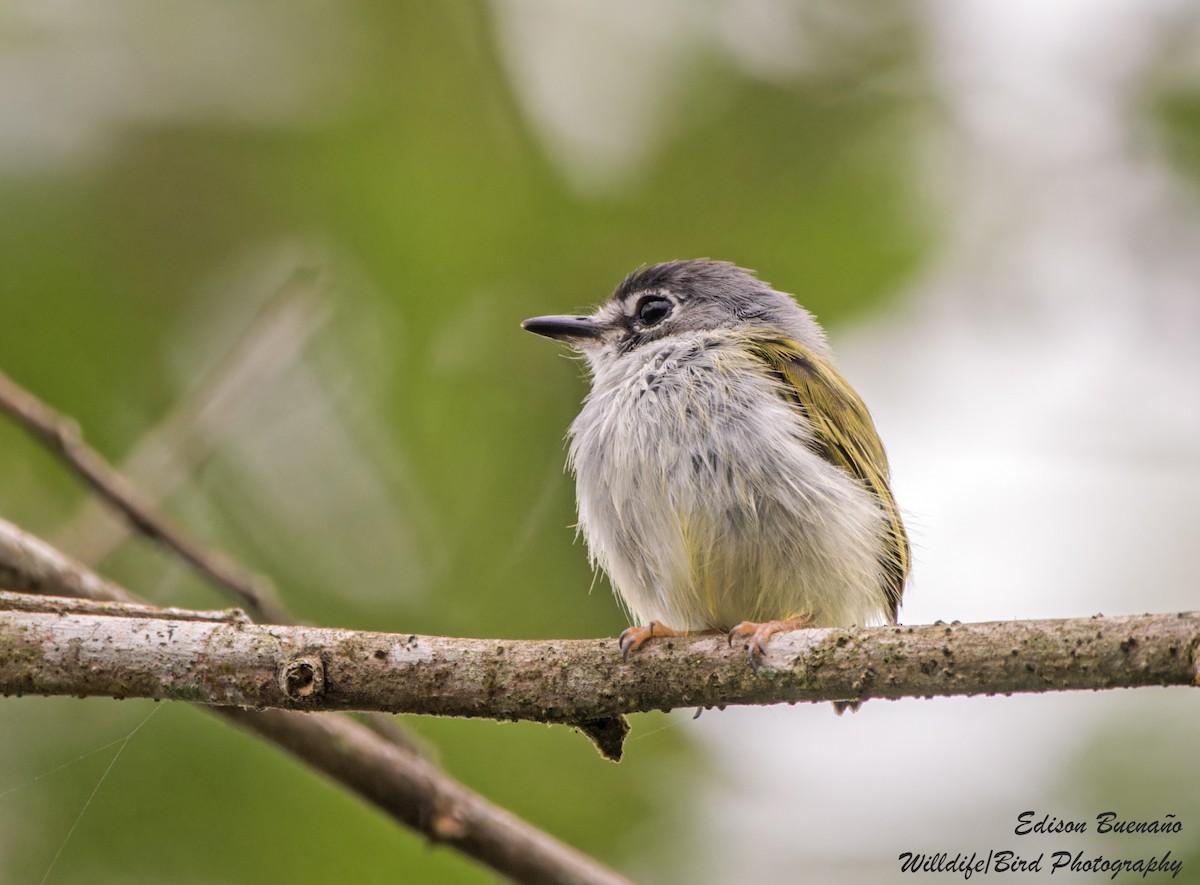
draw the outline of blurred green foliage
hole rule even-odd
[[[339,14],[356,23],[355,68],[335,109],[288,126],[214,115],[124,126],[98,161],[29,174],[0,174],[0,307],[3,370],[79,420],[99,449],[117,461],[176,403],[191,379],[179,375],[180,351],[212,353],[224,345],[198,337],[205,316],[266,293],[250,289],[213,294],[216,281],[281,242],[314,240],[332,248],[335,317],[322,348],[348,358],[349,371],[331,388],[351,440],[381,426],[401,465],[393,504],[410,523],[413,571],[377,576],[395,595],[363,594],[312,565],[310,545],[337,561],[347,526],[366,546],[390,547],[389,526],[360,518],[349,482],[343,500],[305,498],[303,479],[250,497],[255,475],[227,444],[167,504],[209,538],[275,578],[297,616],[324,624],[456,635],[574,637],[616,634],[624,621],[605,584],[592,582],[581,543],[572,543],[573,493],[562,471],[562,436],[584,390],[579,371],[550,345],[518,331],[523,316],[570,310],[603,299],[624,274],[643,262],[708,255],[751,266],[832,323],[895,290],[920,262],[931,236],[909,185],[920,88],[874,88],[872,84],[921,81],[917,46],[906,27],[885,31],[830,74],[771,81],[749,77],[715,52],[696,52],[663,145],[625,186],[592,195],[568,186],[509,82],[488,5],[346,2]],[[0,706],[0,820],[0,879],[37,882],[63,847],[48,881],[487,881],[480,869],[415,838],[271,750],[194,710],[164,705],[132,737],[73,831],[72,825],[116,749],[90,752],[131,732],[153,707],[147,704],[8,698]],[[477,722],[410,720],[453,773],[490,798],[616,867],[654,869],[665,881],[686,771],[703,764],[680,721],[639,716],[625,763],[609,766],[571,730]],[[0,514],[50,536],[85,497],[60,467],[6,423],[0,426]],[[104,570],[158,601],[217,606],[216,595],[161,554],[134,540],[104,563]],[[383,336],[379,352],[335,339],[347,313]],[[299,539],[273,515],[303,512],[318,525],[318,539]],[[302,439],[275,439],[281,463]]]

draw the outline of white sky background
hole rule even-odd
[[[343,102],[358,70],[355,59],[362,46],[353,21],[333,5],[307,0],[263,0],[257,3],[216,0],[193,4],[136,0],[99,4],[76,0],[8,0],[0,10],[0,156],[0,170],[8,177],[34,175],[103,161],[129,126],[217,119],[265,128],[300,125],[319,120]]]
[[[898,498],[908,514],[917,560],[901,618],[907,622],[1055,617],[1195,609],[1194,560],[1200,490],[1200,212],[1158,154],[1136,101],[1147,70],[1197,24],[1197,7],[1180,2],[1023,2],[935,2],[918,7],[946,129],[931,134],[922,175],[945,216],[946,241],[927,272],[876,327],[834,330],[842,367],[871,404],[892,457]],[[1178,691],[868,703],[859,715],[837,718],[827,706],[727,710],[686,725],[714,751],[712,777],[700,777],[689,844],[680,881],[792,880],[877,882],[901,878],[895,858],[901,851],[1056,850],[1060,845],[1014,840],[1015,815],[1030,808],[1064,817],[1090,818],[1102,810],[1063,801],[1064,768],[1098,731],[1126,717],[1166,715],[1177,722],[1189,697]],[[672,92],[663,69],[704,36],[705,24],[630,29],[629,10],[545,18],[544,2],[501,0],[515,82],[567,174],[585,189],[636,176],[639,151],[652,151],[654,139],[613,147],[621,133],[642,133]],[[706,39],[726,45],[735,61],[756,32],[771,36],[768,57],[785,58],[789,35],[798,60],[812,57],[801,38],[804,4],[751,0],[719,4]],[[634,88],[629,73],[605,80],[606,41],[628,33],[665,33],[680,40],[653,53],[660,65]],[[1164,796],[1162,813],[1200,810],[1181,784],[1178,796]],[[548,58],[520,50],[523,39],[576,48]],[[559,97],[608,94],[599,104],[559,102]],[[794,74],[804,61],[773,69]]]

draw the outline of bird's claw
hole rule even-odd
[[[748,659],[751,670],[757,673],[761,667],[770,638],[777,633],[803,628],[809,620],[801,617],[787,620],[759,622],[743,621],[727,632],[727,639],[731,648],[735,639],[746,639]]]
[[[619,636],[619,644],[621,649],[623,661],[627,661],[629,653],[637,649],[654,635],[655,621],[646,626],[631,626],[625,629]]]
[[[683,635],[678,632],[666,627],[658,621],[650,621],[646,626],[632,626],[626,629],[620,634],[618,639],[622,654],[623,660],[627,661],[629,654],[642,646],[648,639]]]

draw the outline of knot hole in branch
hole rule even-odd
[[[279,678],[280,687],[285,696],[292,700],[300,701],[318,696],[323,693],[325,686],[325,672],[322,660],[317,655],[307,655],[286,661],[280,669]]]

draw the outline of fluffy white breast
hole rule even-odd
[[[774,381],[729,333],[699,332],[666,339],[624,354],[609,352],[592,357],[593,387],[570,431],[570,464],[576,476],[579,523],[594,562],[605,570],[636,623],[656,620],[677,630],[728,628],[743,620],[761,621],[808,615],[815,625],[863,624],[883,620],[886,607],[879,566],[885,522],[877,500],[859,482],[809,449],[810,427],[800,412],[780,397]]]

